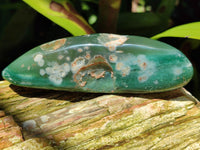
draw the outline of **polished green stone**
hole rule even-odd
[[[84,36],[59,39],[36,47],[26,53],[17,59],[2,71],[3,78],[16,85],[28,87],[60,90],[89,92],[112,93],[144,93],[165,91],[175,89],[186,85],[192,77],[193,73],[193,69],[191,64],[187,58],[178,50],[171,46],[161,42],[142,37],[110,34],[93,34]]]

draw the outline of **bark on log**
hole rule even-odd
[[[59,149],[125,149],[153,149],[200,149],[200,109],[198,108],[199,102],[188,92],[183,88],[163,93],[149,94],[119,94],[115,95],[103,94],[81,93],[76,93],[61,91],[42,90],[18,87],[10,84],[6,81],[0,81],[0,108],[4,110],[7,113],[13,116],[20,126],[30,134],[36,137],[42,137],[48,139]]]

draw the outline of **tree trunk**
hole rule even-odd
[[[117,94],[113,95],[107,94],[81,93],[61,91],[43,90],[19,87],[17,86],[11,85],[6,81],[0,81],[0,108],[4,110],[7,114],[12,115],[17,123],[22,127],[23,136],[27,143],[29,138],[44,138],[50,141],[54,148],[63,149],[121,149],[144,149],[200,149],[200,134],[199,130],[200,126],[200,109],[198,108],[199,102],[188,92],[183,88],[167,92],[152,94]]]

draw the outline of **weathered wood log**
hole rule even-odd
[[[12,146],[4,149],[5,150],[54,150],[54,148],[50,146],[49,147],[48,141],[44,140],[46,139],[36,138],[32,138],[34,139],[29,139],[25,141]]]
[[[6,116],[4,111],[0,110],[0,149],[2,149],[13,145],[20,142],[24,141],[22,136],[20,127],[16,124],[12,117],[13,116]]]
[[[4,111],[0,110],[0,150],[23,150],[27,149],[28,150],[39,150],[37,149],[46,150],[53,150],[53,147],[50,146],[48,141],[46,139],[40,138],[31,138],[27,140],[24,140],[21,130],[21,129],[14,120],[12,116],[6,116]]]
[[[104,94],[80,93],[61,91],[42,90],[18,87],[11,85],[6,81],[0,81],[0,108],[14,117],[24,130],[37,137],[42,137],[51,140],[58,148],[67,149],[143,149],[200,149],[200,134],[199,130],[200,126],[200,109],[198,108],[199,102],[188,92],[184,88],[162,93],[138,95],[128,94],[120,94],[114,95]]]

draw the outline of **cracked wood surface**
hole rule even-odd
[[[40,137],[45,138],[50,141],[54,149],[129,149],[187,149],[200,149],[200,134],[199,130],[200,126],[200,109],[198,108],[199,102],[188,92],[182,88],[168,92],[152,94],[118,94],[114,95],[104,94],[84,93],[60,91],[43,90],[19,87],[10,84],[6,81],[0,81],[0,109],[4,110],[7,114],[12,115],[15,120],[22,128],[26,134],[23,134],[24,139],[28,142],[29,136],[34,137]]]

